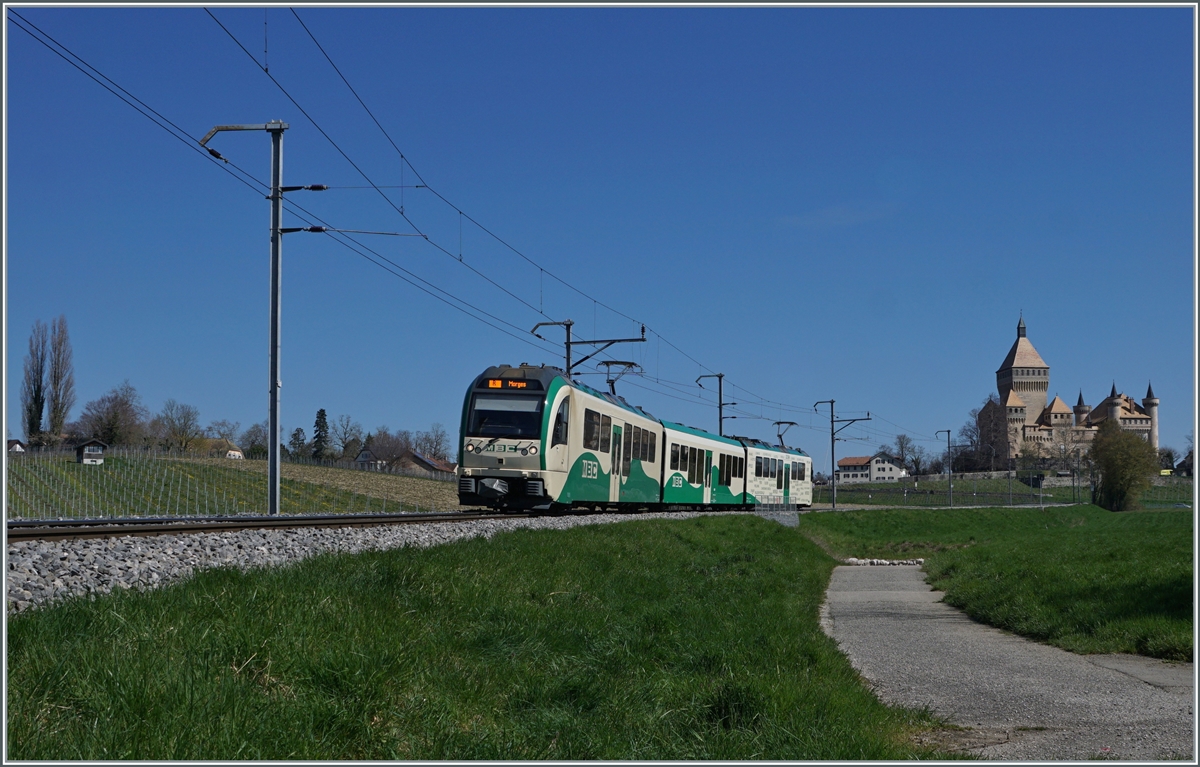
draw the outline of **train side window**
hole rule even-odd
[[[779,462],[778,459],[770,459],[770,478],[776,478],[778,471],[778,466]]]
[[[801,461],[798,465],[798,474],[794,475],[794,478],[801,480],[806,480],[806,464]]]
[[[638,456],[640,461],[648,462],[648,434],[646,429],[639,429],[638,438]]]
[[[711,486],[711,473],[712,461],[711,454],[706,452],[704,462],[704,469],[703,484],[706,488]]]
[[[655,463],[657,454],[656,446],[656,439],[657,435],[656,432],[648,431],[649,444],[648,459],[649,463]]]
[[[585,409],[584,416],[584,422],[583,445],[584,449],[598,451],[600,443],[600,414],[596,411],[589,409]]]
[[[698,460],[697,451],[694,447],[688,447],[689,457],[689,483],[694,484],[700,484],[699,480],[700,468]]]
[[[642,443],[644,436],[643,430],[639,427],[634,426],[633,429],[633,447],[632,458],[640,461],[644,460],[644,456],[642,448]]]
[[[610,450],[612,430],[611,417],[604,414],[601,418],[599,440],[599,451],[607,454]]]
[[[762,463],[763,460],[761,456],[756,456],[755,461],[755,477],[762,477],[763,473],[762,468],[763,470]]]
[[[788,467],[786,463],[781,462],[780,470],[778,471],[777,480],[777,489],[781,489],[784,487],[788,472]]]
[[[565,445],[568,443],[569,423],[569,406],[570,400],[569,397],[564,399],[558,410],[553,428],[552,440],[551,447],[561,444]]]
[[[679,470],[679,448],[678,444],[672,443],[670,446],[670,470]]]

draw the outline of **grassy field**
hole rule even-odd
[[[646,520],[552,531],[521,531],[427,549],[316,557],[288,568],[248,572],[213,570],[159,591],[80,600],[11,617],[8,624],[8,759],[166,759],[687,759],[872,760],[944,757],[913,742],[936,724],[924,713],[885,707],[876,700],[818,625],[818,610],[834,562],[797,531],[750,515],[678,520]]]
[[[1015,479],[955,479],[953,485],[954,507],[990,507],[1014,505],[1049,505],[1087,502],[1091,500],[1090,487],[1086,480],[1079,486],[1033,488]],[[839,505],[873,505],[897,507],[949,507],[949,484],[946,480],[921,479],[914,487],[913,481],[879,483],[855,483],[839,484],[837,492]],[[1159,508],[1192,507],[1193,485],[1191,479],[1169,478],[1143,492],[1140,500],[1143,508]],[[813,502],[826,505],[832,499],[829,486],[816,486]]]
[[[9,519],[222,515],[266,513],[267,461],[231,460],[220,458],[172,458],[135,455],[106,457],[103,465],[86,467],[67,455],[24,457],[9,461],[7,514]],[[455,483],[382,473],[285,463],[281,467],[281,512],[287,514],[299,514],[459,509]]]
[[[1193,659],[1193,521],[1191,511],[1111,513],[1092,506],[1042,509],[901,510],[893,509],[800,515],[800,529],[836,556],[895,558],[926,557],[925,568],[934,587],[946,592],[945,600],[977,620],[1079,653],[1125,652],[1178,660]]]

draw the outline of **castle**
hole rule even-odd
[[[1103,421],[1113,419],[1125,430],[1138,433],[1157,450],[1159,445],[1158,426],[1158,401],[1150,385],[1140,404],[1128,395],[1118,392],[1114,383],[1109,396],[1093,408],[1085,404],[1081,390],[1076,406],[1070,408],[1057,396],[1047,403],[1050,369],[1027,338],[1023,316],[1017,326],[1017,338],[996,373],[999,402],[988,402],[980,412],[980,424],[1004,422],[1006,428],[998,441],[1005,445],[1008,460],[1015,459],[1028,443],[1043,453],[1054,443],[1077,447],[1093,439]]]

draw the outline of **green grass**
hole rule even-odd
[[[954,507],[977,507],[1017,505],[1063,504],[1090,501],[1090,487],[1086,478],[1080,486],[1033,488],[1014,478],[1011,482],[1007,479],[954,479],[953,491]],[[932,507],[948,507],[950,499],[947,480],[921,479],[916,485],[910,479],[896,482],[857,483],[838,484],[838,504],[857,505]],[[1159,508],[1192,507],[1193,485],[1189,478],[1168,478],[1140,494],[1140,502],[1144,508]],[[815,486],[814,502],[824,504],[831,502],[830,486]]]
[[[717,759],[902,759],[946,756],[913,744],[912,737],[937,725],[926,713],[885,707],[875,699],[818,624],[818,610],[834,562],[797,531],[751,516],[625,522],[559,531],[520,531],[426,549],[322,556],[285,568],[248,572],[212,570],[160,591],[81,600],[11,617],[8,624],[8,742],[10,759]]]
[[[1079,653],[1133,653],[1174,660],[1193,659],[1193,520],[1190,511],[1111,513],[1092,506],[1044,509],[912,510],[891,509],[801,515],[800,529],[839,557],[924,558],[930,584],[946,593],[944,600],[977,620]]]

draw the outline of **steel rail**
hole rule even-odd
[[[46,541],[53,540],[208,533],[261,529],[335,528],[379,526],[395,524],[423,524],[443,522],[464,522],[493,519],[508,519],[535,516],[528,513],[498,513],[487,511],[452,512],[274,517],[155,518],[96,520],[42,520],[8,521],[6,533],[7,542],[38,540]]]

